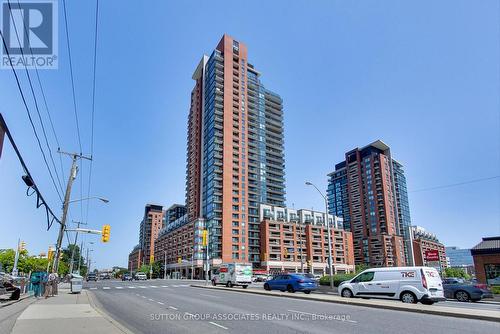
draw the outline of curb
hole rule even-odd
[[[484,314],[485,310],[479,310],[481,314],[474,315],[467,313],[466,308],[463,313],[449,310],[438,310],[419,308],[415,308],[409,305],[396,305],[368,303],[362,300],[350,299],[327,299],[315,297],[313,294],[300,296],[292,294],[262,291],[247,289],[236,290],[232,288],[207,286],[198,285],[192,284],[191,287],[206,289],[229,291],[239,293],[244,293],[269,296],[272,297],[280,297],[304,300],[309,301],[315,301],[348,305],[353,306],[357,306],[400,311],[442,316],[468,319],[492,321],[493,322],[500,322],[500,311],[497,316]]]
[[[101,308],[97,306],[97,304],[92,297],[91,293],[85,290],[85,292],[89,301],[90,305],[100,314],[109,322],[120,331],[123,333],[128,334],[134,334],[134,333],[114,319]]]
[[[6,307],[21,301],[28,298],[32,296],[28,293],[25,294],[20,296],[21,297],[17,300],[8,300],[7,302],[3,303],[0,304],[0,309],[4,307]]]

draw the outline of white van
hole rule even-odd
[[[352,279],[341,283],[338,288],[339,294],[343,297],[381,298],[398,299],[405,303],[416,303],[419,301],[424,304],[430,305],[436,302],[445,300],[442,283],[439,273],[435,268],[425,267],[386,267],[369,269],[362,272]]]
[[[228,263],[226,264],[221,264],[212,279],[212,283],[215,287],[218,284],[223,284],[230,287],[237,285],[247,288],[252,281],[252,264],[246,263]]]

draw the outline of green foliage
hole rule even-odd
[[[142,272],[148,274],[149,274],[150,268],[150,266],[148,265],[143,264],[138,270],[138,272]]]
[[[341,282],[352,279],[356,274],[354,273],[350,274],[339,274],[333,275],[334,286],[337,287],[339,286]],[[322,285],[330,285],[330,276],[328,275],[326,275],[322,277],[321,276],[319,284]]]
[[[371,268],[368,265],[364,264],[358,264],[360,265],[355,265],[355,273],[357,274],[365,270]]]
[[[470,275],[468,275],[464,269],[458,268],[445,268],[444,271],[444,276],[446,277],[450,277],[463,278],[467,280],[470,279]]]
[[[2,265],[3,271],[8,273],[12,271],[13,266],[15,257],[15,250],[11,249],[7,249],[5,250],[1,250],[0,253],[0,262]]]
[[[492,293],[495,294],[500,294],[500,286],[492,286],[491,289]]]

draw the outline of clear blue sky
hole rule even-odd
[[[326,1],[291,2],[249,1],[237,5],[232,1],[197,2],[193,1],[101,1],[95,124],[95,144],[92,194],[108,197],[111,202],[107,205],[92,201],[88,219],[90,227],[97,228],[106,223],[112,224],[111,241],[107,244],[96,243],[94,254],[98,267],[126,266],[128,253],[138,241],[138,230],[145,203],[152,202],[167,205],[184,202],[187,116],[193,83],[191,75],[202,55],[211,52],[224,32],[247,44],[250,60],[262,74],[264,84],[281,95],[284,101],[285,123],[287,205],[298,207],[323,209],[322,199],[303,183],[307,179],[326,189],[327,175],[343,157],[346,151],[380,138],[390,146],[394,157],[404,164],[407,174],[412,222],[435,232],[446,245],[470,247],[479,242],[482,236],[500,235],[500,179],[426,192],[410,192],[419,189],[455,183],[500,174],[500,129],[499,2],[495,0],[475,1],[382,1],[378,2]],[[35,198],[25,196],[21,167],[7,142],[0,163],[0,248],[15,247],[18,236],[26,241],[31,252],[39,253],[56,241],[57,226],[46,232],[43,210],[35,210]],[[94,1],[67,1],[79,115],[84,152],[90,152],[90,126]],[[0,70],[0,108],[37,183],[53,209],[60,214],[60,203],[44,166],[11,72]],[[68,151],[78,150],[63,22],[60,14],[59,45],[59,70],[41,72],[41,78],[62,148]],[[72,205],[71,218],[80,221],[82,213],[79,205]],[[87,191],[88,163],[83,164],[83,196]],[[73,192],[73,198],[80,198],[79,178]],[[67,176],[71,161],[65,157],[64,168]],[[27,81],[22,73],[23,87],[28,93]],[[57,146],[49,132],[53,150]]]

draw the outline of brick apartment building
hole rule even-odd
[[[448,267],[448,263],[446,255],[446,250],[444,245],[440,243],[436,235],[432,233],[427,231],[423,228],[419,226],[412,226],[413,243],[414,257],[416,266],[429,266],[438,265],[441,270],[442,270]],[[438,260],[429,257],[438,252]]]
[[[378,140],[362,148],[357,148],[345,153],[345,160],[335,165],[335,170],[329,174],[329,180],[327,192],[329,207],[329,213],[343,218],[345,229],[353,233],[355,252],[355,260],[357,264],[365,264],[373,267],[386,266],[401,266],[413,264],[413,255],[410,229],[411,225],[405,175],[401,164],[392,159],[390,149],[386,144]]]
[[[488,237],[482,238],[482,241],[471,249],[471,253],[473,258],[475,269],[476,277],[480,283],[483,283],[491,285],[500,285],[500,236],[495,237]]]

